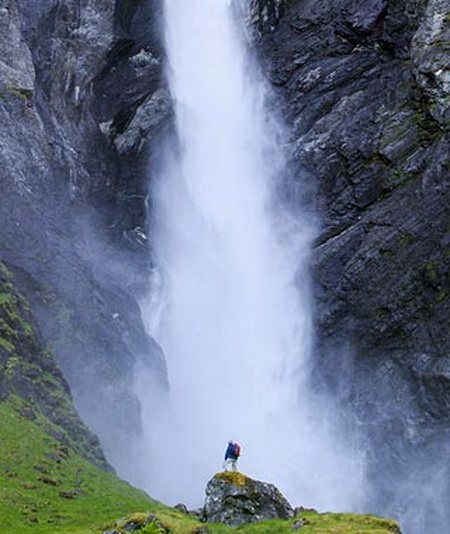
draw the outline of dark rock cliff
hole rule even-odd
[[[317,348],[316,375],[341,403],[355,412],[356,424],[369,449],[369,469],[373,492],[369,499],[373,506],[410,519],[409,528],[440,533],[449,519],[440,506],[440,498],[450,493],[449,483],[442,483],[430,498],[431,479],[449,471],[448,451],[450,400],[450,286],[449,282],[450,248],[450,11],[448,3],[438,0],[403,1],[399,0],[288,0],[281,2],[255,2],[256,38],[268,77],[282,103],[281,115],[290,129],[291,190],[304,184],[317,189],[322,223],[314,254],[315,293],[317,310]],[[267,14],[277,12],[276,22]],[[420,523],[426,515],[431,523]]]
[[[134,0],[117,2],[62,0],[0,0],[0,122],[2,133],[0,144],[0,171],[2,192],[1,227],[1,259],[23,274],[17,281],[20,290],[28,299],[44,339],[53,350],[70,385],[78,408],[86,421],[98,432],[108,453],[125,445],[139,425],[139,405],[129,390],[135,362],[152,367],[164,378],[164,365],[160,349],[145,333],[134,289],[145,284],[149,268],[145,200],[148,184],[145,168],[152,155],[142,138],[155,138],[170,114],[169,100],[161,76],[161,53],[158,32],[159,3]]]

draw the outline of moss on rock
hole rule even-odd
[[[51,352],[45,346],[31,313],[29,304],[16,285],[13,271],[4,263],[0,261],[0,401],[11,395],[15,395],[29,405],[31,409],[45,415],[58,430],[51,429],[61,435],[63,444],[72,447],[79,454],[96,465],[111,470],[104,457],[98,440],[81,421],[73,405],[69,387]]]
[[[242,487],[248,484],[250,480],[247,476],[239,472],[222,472],[216,474],[214,478],[220,479],[224,480],[233,485]]]

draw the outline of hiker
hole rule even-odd
[[[240,455],[240,448],[239,444],[235,443],[231,440],[229,440],[227,448],[225,454],[225,460],[223,464],[223,468],[226,473],[228,471],[228,467],[231,463],[231,468],[233,472],[237,472],[237,461]]]

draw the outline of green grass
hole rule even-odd
[[[42,415],[34,421],[30,421],[18,414],[14,407],[15,402],[10,401],[0,404],[0,426],[1,430],[0,449],[0,529],[3,534],[50,533],[68,532],[76,534],[95,532],[95,525],[129,514],[134,511],[147,509],[153,502],[146,494],[132,487],[114,475],[98,469],[63,446],[44,431],[45,426],[50,424]],[[51,458],[47,454],[59,458],[59,462]]]
[[[331,513],[319,514],[315,512],[305,512],[299,515],[306,521],[306,525],[300,531],[305,534],[339,533],[370,534],[377,534],[400,533],[399,524],[395,521],[378,517],[371,515],[361,515],[338,513]]]
[[[56,427],[40,414],[32,421],[21,415],[28,404],[18,397],[11,397],[0,405],[0,530],[2,534],[48,533],[97,534],[107,530],[126,532],[125,528],[131,521],[141,526],[137,532],[151,534],[171,533],[176,534],[193,534],[205,525],[193,517],[153,500],[143,492],[134,488],[113,474],[98,469],[50,436]],[[298,517],[289,521],[275,520],[235,528],[220,524],[207,524],[208,534],[247,533],[251,534],[292,533],[293,524],[300,518],[304,521],[302,534],[337,534],[341,533],[368,534],[388,534],[399,530],[396,522],[372,516],[345,514],[319,514],[313,511],[300,512]]]

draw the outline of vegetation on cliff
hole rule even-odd
[[[22,407],[27,418],[34,421],[40,414],[48,417],[50,426],[60,435],[61,443],[72,448],[79,454],[97,466],[111,470],[105,459],[98,440],[82,422],[73,405],[69,387],[52,353],[46,348],[32,314],[28,301],[18,288],[20,284],[20,273],[14,274],[13,270],[3,262],[0,262],[0,401],[13,394],[27,402]]]

